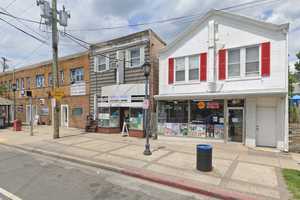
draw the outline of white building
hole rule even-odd
[[[241,142],[250,147],[261,146],[275,147],[281,150],[288,150],[288,36],[289,24],[276,25],[221,11],[212,10],[186,30],[174,41],[160,52],[159,71],[159,95],[156,95],[158,115],[158,132],[165,135],[184,136],[205,137],[227,141]]]

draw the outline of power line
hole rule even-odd
[[[190,15],[185,15],[183,16],[170,18],[162,20],[158,20],[150,22],[146,22],[133,24],[124,25],[120,25],[108,27],[93,28],[83,29],[69,29],[66,31],[71,32],[84,32],[95,31],[104,30],[121,29],[131,27],[145,26],[155,24],[170,23],[181,20],[197,18],[204,15],[203,11],[202,13],[198,13]],[[250,1],[248,2],[235,5],[232,6],[219,9],[216,9],[222,11],[235,9],[237,8],[244,9],[239,7],[242,7],[249,6],[253,4],[256,4],[252,6],[256,6],[261,4],[273,2],[278,1],[282,1],[280,0],[253,0],[255,1]]]
[[[5,7],[6,9],[9,8],[14,2],[15,4],[16,0],[13,0]]]
[[[0,14],[2,14],[13,18],[16,19],[28,22],[39,24],[45,24],[38,21],[28,19],[14,16],[15,15],[10,14],[0,11]],[[0,9],[2,9],[1,7]]]
[[[27,32],[11,23],[1,18],[0,19],[0,20],[6,23],[16,29],[33,38],[36,40],[38,40],[38,41],[47,45],[47,42],[42,40],[42,39],[39,38],[35,36],[30,33]]]

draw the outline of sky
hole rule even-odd
[[[170,23],[153,24],[148,26],[130,27],[108,30],[103,30],[91,31],[88,29],[95,28],[110,27],[161,20],[188,15],[197,14],[200,16],[212,9],[220,9],[251,1],[253,0],[148,0],[57,0],[58,4],[58,10],[61,10],[63,5],[70,12],[71,16],[67,29],[69,33],[90,43],[99,42],[107,40],[149,28],[153,29],[162,39],[168,43],[175,39],[177,35],[189,26],[193,20],[178,21]],[[45,26],[28,22],[22,22],[0,14],[0,18],[4,19],[15,25],[47,42],[47,44],[42,43],[30,37],[6,24],[0,20],[0,57],[7,57],[10,68],[16,68],[43,61],[48,60],[52,58],[51,40],[51,29]],[[269,0],[262,3],[237,9],[226,10],[234,13],[269,22],[278,24],[290,22],[289,43],[289,61],[291,65],[296,61],[296,52],[300,50],[300,0]],[[36,0],[0,0],[0,7],[6,10],[11,14],[18,17],[39,21],[41,20],[40,13],[40,9],[36,4]],[[59,56],[63,56],[79,52],[86,50],[63,35],[59,35]],[[58,28],[63,30],[63,26]]]

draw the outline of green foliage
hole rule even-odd
[[[292,123],[299,123],[300,119],[299,121],[299,111],[298,107],[294,106],[291,106],[290,109],[290,117],[289,121]]]
[[[296,75],[289,72],[288,80],[289,82],[289,86],[288,91],[289,97],[291,97],[293,93],[294,89],[294,88],[293,84],[298,82],[297,81]]]
[[[300,71],[300,50],[296,55],[296,56],[298,60],[295,64],[295,69],[298,71]]]
[[[283,176],[288,186],[289,191],[293,194],[295,200],[300,200],[300,171],[291,169],[284,169],[282,170]]]
[[[7,90],[7,87],[4,85],[0,85],[0,96],[4,94]]]

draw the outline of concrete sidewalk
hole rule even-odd
[[[122,137],[120,135],[92,133],[85,133],[78,129],[61,128],[61,139],[52,140],[51,127],[47,126],[36,127],[34,136],[29,136],[29,129],[19,132],[14,132],[10,129],[0,130],[0,143],[11,146],[17,147],[22,149],[54,156],[61,158],[102,167],[129,175],[196,192],[216,197],[223,198],[233,197],[236,199],[289,199],[289,194],[284,183],[280,170],[280,168],[290,168],[300,170],[300,166],[293,158],[295,155],[278,152],[271,149],[250,149],[238,143],[231,143],[225,144],[222,142],[212,141],[195,138],[176,138],[160,136],[158,140],[150,140],[152,153],[152,156],[143,156],[144,144],[145,140],[136,138]],[[213,164],[214,168],[212,172],[204,173],[196,170],[196,164],[195,145],[200,143],[208,143],[213,145]]]

